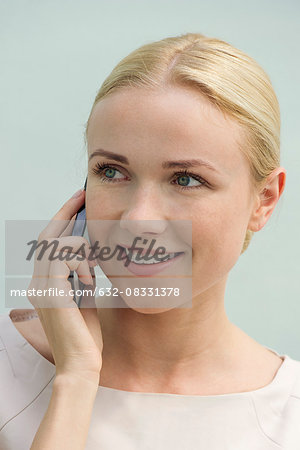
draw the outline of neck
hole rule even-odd
[[[230,322],[225,312],[223,299],[199,298],[193,298],[193,306],[189,308],[178,308],[154,314],[144,314],[129,308],[100,308],[98,312],[104,342],[103,353],[103,364],[101,372],[101,378],[104,383],[105,374],[110,373],[110,380],[114,377],[116,385],[120,385],[122,379],[128,384],[132,383],[136,386],[143,386],[150,391],[155,386],[162,386],[168,390],[171,386],[183,384],[188,378],[190,384],[201,381],[208,382],[211,378],[212,374],[221,372],[232,366],[245,350],[245,346],[252,339]]]

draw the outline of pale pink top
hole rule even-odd
[[[85,449],[114,450],[274,450],[300,450],[300,361],[295,360],[286,355],[278,355],[284,360],[271,383],[259,389],[247,392],[207,396],[132,392],[99,386],[95,401]],[[9,315],[0,315],[0,450],[29,450],[33,439],[49,403],[56,367],[34,349],[16,329]]]

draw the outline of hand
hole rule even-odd
[[[81,303],[82,309],[79,309],[69,292],[72,288],[68,278],[71,270],[76,271],[81,282],[87,285],[86,289],[95,289],[94,264],[85,259],[81,261],[82,257],[78,258],[74,255],[84,243],[86,250],[85,254],[88,254],[89,243],[85,238],[77,236],[68,236],[71,231],[76,212],[84,204],[85,196],[85,190],[77,197],[72,197],[65,203],[38,237],[38,244],[45,239],[48,247],[40,260],[36,259],[42,246],[36,250],[33,275],[28,289],[37,289],[46,290],[53,288],[52,292],[63,290],[65,295],[55,297],[50,295],[38,296],[28,296],[29,300],[36,310],[50,345],[56,367],[56,375],[65,375],[72,378],[80,377],[98,384],[102,362],[103,340],[94,297],[88,296],[88,308],[84,306],[87,296],[83,296]],[[75,257],[70,260],[60,258],[52,260],[49,257],[54,246],[49,244],[53,241],[57,241],[58,245],[53,256],[62,255],[62,247],[69,246],[72,251],[67,254]]]

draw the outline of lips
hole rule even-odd
[[[177,250],[165,250],[163,246],[160,247],[158,247],[154,250],[142,250],[138,245],[134,248],[138,250],[135,250],[132,252],[138,252],[140,256],[143,256],[147,254],[147,255],[152,256],[157,252],[158,257],[162,257],[168,255],[166,254],[171,254],[175,253],[176,256],[180,254],[180,253],[184,253],[184,252]],[[121,244],[117,244],[117,246],[128,249],[132,249],[132,245],[128,246],[128,245]],[[165,251],[163,254],[162,251],[162,247]],[[160,248],[160,251],[158,253],[157,251],[158,249],[159,248]]]
[[[154,275],[160,272],[165,269],[184,256],[184,252],[183,254],[182,252],[175,257],[164,262],[157,263],[153,264],[136,264],[133,262],[131,260],[127,267],[128,270],[135,275],[142,276],[144,277]]]

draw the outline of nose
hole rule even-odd
[[[136,190],[135,195],[131,196],[129,204],[123,213],[120,220],[120,228],[128,230],[133,235],[140,235],[148,234],[152,235],[164,233],[168,225],[168,221],[163,214],[163,209],[161,199],[161,194],[154,188],[144,186],[144,187]]]
[[[161,235],[166,231],[167,227],[165,220],[138,220],[140,219],[134,220],[123,220],[123,218],[120,222],[120,228],[129,232],[133,236],[142,236],[146,238],[149,235]]]

